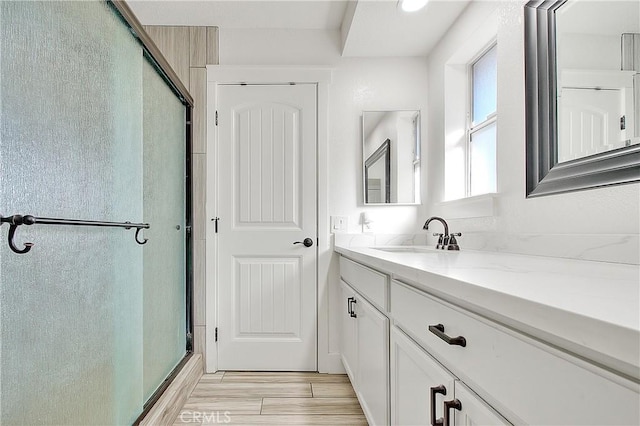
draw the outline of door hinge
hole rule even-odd
[[[620,119],[620,130],[625,130],[626,128],[626,116],[622,116]]]
[[[217,217],[213,218],[210,220],[214,222],[214,232],[217,233],[218,233],[218,223],[220,219]]]
[[[218,126],[218,111],[216,111],[215,114],[215,125]]]
[[[218,342],[218,329],[216,326],[215,331],[215,342]]]

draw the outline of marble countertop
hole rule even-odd
[[[466,250],[457,252],[428,249],[423,252],[389,252],[370,247],[348,247],[336,245],[335,251],[347,257],[390,275],[476,313],[585,358],[636,380],[640,380],[640,266],[535,256]]]

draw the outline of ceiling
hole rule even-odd
[[[342,50],[343,56],[387,57],[392,56],[426,56],[471,0],[431,0],[424,9],[413,13],[402,12],[396,0],[198,0],[128,0],[129,5],[143,25],[214,26],[224,29],[286,29],[341,30],[343,43]]]

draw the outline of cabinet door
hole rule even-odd
[[[432,419],[437,419],[443,417],[443,401],[454,398],[454,377],[421,348],[396,327],[391,328],[391,425],[432,425]]]
[[[341,349],[342,361],[345,368],[354,388],[356,388],[355,364],[357,352],[356,327],[356,317],[352,317],[350,313],[350,309],[353,304],[349,302],[355,299],[355,293],[345,282],[341,280],[341,306],[340,310],[341,314]]]
[[[356,332],[357,336],[357,391],[361,405],[370,424],[377,425],[385,425],[389,423],[389,404],[388,395],[389,383],[388,379],[389,357],[389,319],[363,298],[356,293],[356,302],[355,309],[357,316]]]
[[[510,425],[510,423],[482,400],[472,391],[459,381],[455,382],[455,396],[457,400],[459,409],[451,408],[449,414],[455,419],[451,423],[457,426],[480,425]]]

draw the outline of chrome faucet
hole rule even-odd
[[[423,227],[424,230],[428,230],[428,226],[432,221],[436,220],[441,222],[444,228],[444,234],[433,233],[433,235],[439,237],[436,247],[436,249],[460,250],[459,246],[455,237],[463,235],[461,233],[457,233],[449,234],[449,228],[447,222],[443,218],[439,217],[430,217],[425,223]]]

